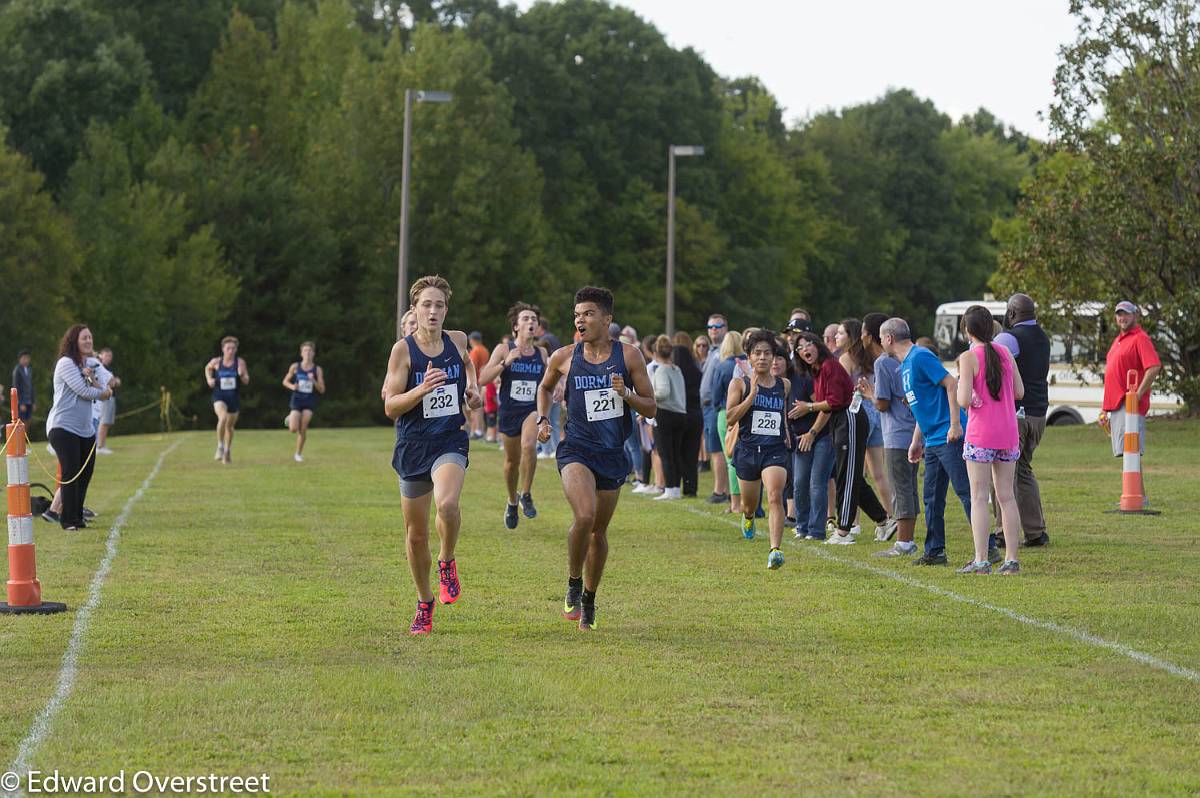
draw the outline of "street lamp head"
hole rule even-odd
[[[416,91],[416,98],[418,102],[435,103],[443,103],[450,102],[453,97],[452,92],[440,91],[422,91]]]
[[[704,155],[705,151],[704,147],[700,145],[673,145],[671,149],[674,155],[679,156],[700,156]]]

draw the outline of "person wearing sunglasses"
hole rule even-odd
[[[718,431],[718,419],[719,403],[713,401],[713,384],[721,360],[720,348],[728,330],[728,322],[723,315],[715,313],[709,316],[707,323],[707,338],[710,343],[702,369],[700,392],[704,425],[704,447],[708,451],[714,479],[713,492],[706,501],[711,504],[724,504],[730,501],[730,489],[726,460],[723,450],[723,444]]]

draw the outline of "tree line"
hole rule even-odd
[[[1015,228],[1028,240],[1030,188],[1046,161],[1045,147],[982,110],[956,121],[907,89],[789,124],[769,90],[757,78],[719,76],[695,50],[670,48],[660,32],[629,10],[596,0],[538,4],[524,12],[491,0],[426,0],[401,4],[368,0],[230,0],[2,0],[0,7],[0,282],[7,291],[0,346],[30,346],[48,366],[56,338],[71,320],[86,320],[117,354],[127,404],[155,398],[163,385],[192,413],[208,405],[200,368],[224,333],[238,335],[255,381],[243,404],[249,423],[273,423],[285,393],[279,382],[302,340],[314,339],[331,388],[321,415],[332,423],[381,420],[378,389],[394,333],[404,89],[450,90],[452,103],[418,105],[413,116],[410,276],[437,271],[454,284],[451,325],[499,337],[506,307],[519,298],[540,305],[553,330],[567,337],[573,289],[588,282],[613,288],[619,319],[649,333],[662,327],[668,145],[702,144],[706,155],[677,162],[677,326],[699,332],[707,313],[720,308],[734,324],[777,327],[798,303],[828,322],[878,309],[903,315],[927,333],[939,301],[980,296],[996,276],[1000,241]]]

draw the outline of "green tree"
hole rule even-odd
[[[822,252],[817,253],[813,279],[813,303],[828,321],[876,310],[906,317],[918,333],[929,333],[937,305],[950,299],[980,297],[997,262],[992,222],[1012,212],[1020,182],[1029,170],[1029,156],[1015,138],[1006,138],[986,110],[956,126],[930,103],[905,90],[897,90],[872,103],[818,116],[793,134],[793,149],[811,175],[827,175],[832,190],[821,199],[834,221]]]
[[[151,81],[150,68],[135,37],[120,30],[112,18],[86,0],[13,0],[0,6],[0,119],[9,126],[10,144],[31,156],[35,166],[46,175],[48,186],[57,193],[81,145],[84,132],[92,121],[112,122],[124,115]]]
[[[71,322],[81,318],[79,308],[68,303],[81,261],[81,253],[69,218],[57,208],[44,188],[44,177],[33,169],[28,157],[18,153],[3,144],[5,129],[0,125],[0,285],[4,289],[3,310],[0,315],[0,352],[12,358],[18,348],[29,347],[40,369],[36,372],[41,383],[39,404],[43,410],[49,408],[49,397],[45,389],[49,382],[48,365],[54,362],[57,341]]]
[[[238,287],[225,268],[212,229],[204,225],[192,230],[183,196],[150,183],[135,183],[126,149],[107,127],[95,126],[87,132],[84,153],[71,171],[64,204],[78,223],[79,236],[86,254],[71,296],[93,330],[98,346],[110,346],[119,358],[126,407],[158,399],[160,386],[168,387],[181,402],[200,391],[199,369],[233,302]],[[149,416],[149,425],[156,428],[157,416]]]
[[[1192,410],[1200,405],[1200,206],[1200,144],[1193,122],[1200,114],[1200,15],[1194,3],[1162,0],[1072,0],[1071,9],[1078,19],[1078,39],[1065,49],[1056,76],[1056,101],[1051,110],[1051,125],[1058,138],[1058,151],[1029,185],[1017,221],[1000,229],[1006,241],[996,285],[1003,290],[1017,286],[1037,297],[1070,303],[1132,298],[1147,310],[1146,323],[1165,365],[1166,386],[1178,392]]]

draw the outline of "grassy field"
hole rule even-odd
[[[54,691],[73,623],[104,553],[109,527],[165,449],[180,440],[120,531],[119,548],[81,647],[73,689],[32,757],[31,767],[78,776],[148,769],[159,775],[270,774],[273,794],[338,795],[1065,795],[1200,794],[1200,537],[1200,424],[1153,422],[1147,481],[1159,517],[1107,516],[1120,494],[1120,466],[1095,428],[1050,429],[1036,458],[1054,545],[1024,552],[1020,578],[980,578],[869,557],[880,543],[848,547],[786,546],[787,564],[778,573],[766,570],[766,541],[743,542],[733,522],[699,501],[659,503],[625,493],[612,526],[610,560],[598,601],[600,629],[585,635],[560,618],[568,513],[552,463],[541,461],[535,491],[542,516],[504,530],[500,455],[492,445],[473,449],[458,556],[464,594],[457,606],[438,608],[430,639],[407,637],[415,599],[408,576],[388,429],[313,430],[304,464],[292,463],[287,432],[239,432],[230,468],[213,463],[211,434],[114,438],[115,455],[101,459],[88,504],[102,514],[95,528],[72,535],[38,522],[38,563],[46,599],[68,602],[71,612],[51,617],[0,617],[0,766],[10,762]],[[1075,637],[1062,626],[1125,646],[1183,669],[1171,672]],[[967,524],[953,505],[947,532],[952,563],[969,558]],[[1003,615],[997,607],[1058,627],[1040,627]]]

